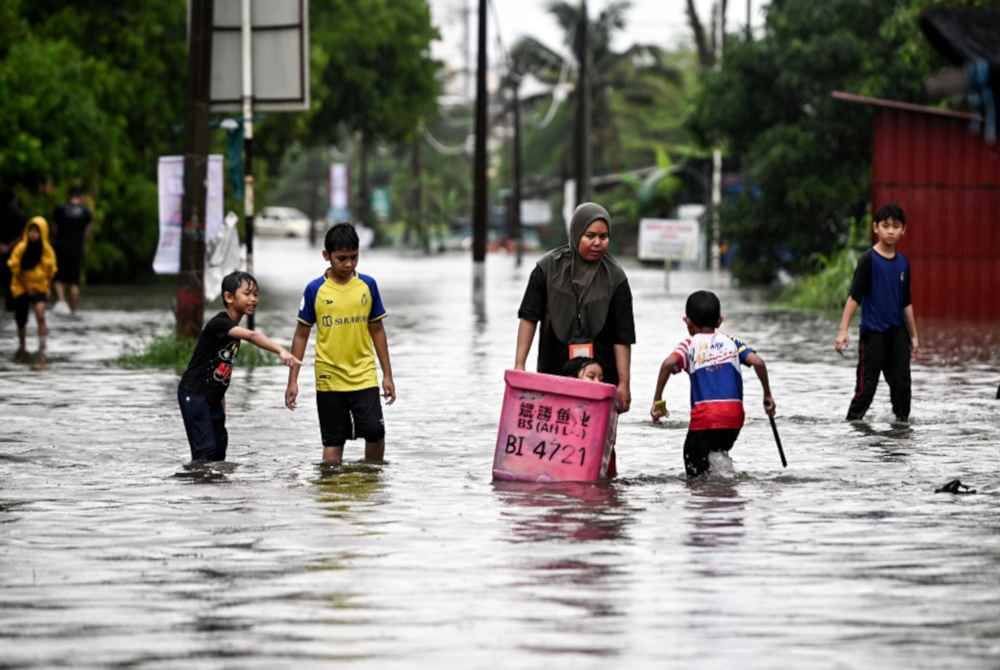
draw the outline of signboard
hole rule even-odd
[[[373,188],[371,195],[371,204],[373,212],[379,220],[387,220],[390,214],[390,200],[389,189],[385,187]]]
[[[154,272],[161,274],[174,274],[180,272],[182,217],[182,203],[184,191],[184,156],[164,156],[159,158],[158,171],[159,227],[160,232],[158,246],[153,263]],[[210,155],[208,166],[208,183],[206,203],[206,223],[205,240],[215,240],[223,226],[223,160],[221,155]]]
[[[309,36],[307,0],[250,0],[253,107],[255,111],[301,111],[309,109]],[[239,111],[242,103],[242,0],[215,0],[211,49],[212,55],[210,98],[212,111]]]
[[[548,201],[543,199],[528,199],[521,202],[521,223],[525,226],[542,226],[548,224],[551,219],[551,209]]]
[[[696,220],[668,219],[642,219],[639,226],[638,255],[639,260],[663,260],[670,259],[682,261],[698,261],[699,224]]]
[[[330,165],[329,178],[329,217],[336,222],[350,219],[348,169],[345,163],[334,163]]]

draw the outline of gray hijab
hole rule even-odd
[[[558,340],[568,343],[578,337],[592,342],[604,327],[614,292],[619,285],[627,280],[624,272],[614,259],[607,254],[598,261],[588,262],[579,255],[579,243],[588,227],[597,220],[604,220],[611,229],[611,217],[604,208],[594,203],[583,203],[577,207],[571,219],[568,243],[549,252],[537,262],[546,277],[547,299],[546,312]]]

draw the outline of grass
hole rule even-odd
[[[778,300],[781,305],[801,310],[831,312],[841,310],[847,298],[858,258],[870,244],[870,233],[871,227],[870,216],[851,222],[849,239],[846,248],[824,255],[816,255],[816,261],[818,268],[815,273],[801,277],[783,291]]]
[[[115,361],[119,366],[129,369],[152,368],[172,368],[178,371],[183,371],[189,363],[196,341],[192,338],[178,338],[173,332],[155,337],[139,350],[126,351]],[[281,364],[277,356],[248,343],[242,343],[236,364],[241,367],[251,367],[275,365]]]

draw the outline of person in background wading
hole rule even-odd
[[[56,208],[53,214],[54,231],[53,242],[59,266],[54,285],[57,297],[52,311],[63,314],[76,314],[79,308],[82,267],[84,260],[86,243],[93,219],[90,209],[85,205],[83,187],[75,186],[70,189],[68,202]]]
[[[630,381],[631,345],[636,342],[632,294],[624,270],[608,253],[611,219],[607,211],[596,203],[584,203],[577,207],[571,219],[568,243],[549,252],[540,259],[531,273],[518,313],[519,321],[514,369],[524,370],[533,339],[540,323],[537,372],[558,375],[570,359],[580,357],[596,359],[603,368],[603,381],[616,386],[616,408],[619,413],[627,412],[631,404]]]

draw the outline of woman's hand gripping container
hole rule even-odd
[[[594,481],[606,478],[611,451],[614,445],[617,419],[614,402],[617,389],[612,385],[553,375],[507,370],[505,374],[506,385],[493,466],[493,479],[536,482],[577,481]]]

